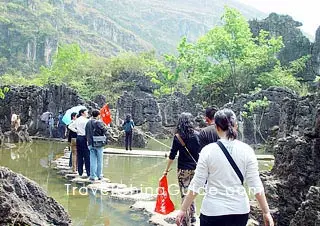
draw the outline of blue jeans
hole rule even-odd
[[[103,177],[102,171],[103,167],[103,147],[92,147],[90,144],[88,147],[90,151],[90,179],[94,180],[100,178],[98,179],[102,179]]]

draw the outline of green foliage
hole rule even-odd
[[[41,67],[40,72],[32,76],[23,76],[19,73],[11,74],[6,74],[0,77],[5,84],[16,85],[32,85],[43,86],[53,84],[64,84],[78,91],[81,96],[87,99],[91,99],[99,94],[106,96],[109,103],[115,103],[124,90],[133,90],[136,84],[135,81],[140,75],[144,79],[149,78],[160,83],[158,92],[162,94],[166,92],[166,87],[173,86],[170,79],[162,75],[162,71],[168,70],[163,64],[156,59],[154,52],[138,54],[128,53],[123,53],[116,57],[104,58],[96,56],[83,52],[77,44],[71,44],[69,45],[63,45],[59,46],[58,51],[54,56],[52,66],[48,67]]]
[[[246,112],[243,112],[242,115],[244,117],[248,117],[252,115],[256,110],[260,109],[264,109],[268,107],[270,103],[267,97],[264,96],[264,98],[262,100],[250,101],[244,105],[244,107],[246,110]]]
[[[277,64],[272,71],[266,72],[261,73],[257,80],[262,86],[263,87],[277,86],[280,87],[287,87],[289,88],[297,91],[299,89],[300,85],[298,81],[293,75],[290,70],[284,69],[278,64]]]
[[[152,82],[159,87],[159,88],[154,91],[155,95],[159,96],[172,93],[178,89],[177,83],[178,83],[179,76],[177,71],[173,65],[170,64],[175,62],[173,61],[175,60],[171,59],[170,60],[170,56],[166,55],[164,57],[167,63],[167,64],[164,63],[157,60],[153,60],[148,62],[148,64],[152,69],[153,70],[149,70],[146,74],[147,76],[151,77],[151,82]]]
[[[4,99],[6,93],[8,93],[10,89],[7,87],[3,87],[5,88],[0,88],[0,99]]]
[[[85,62],[89,59],[89,55],[82,52],[79,45],[75,44],[71,44],[69,45],[63,45],[59,46],[56,54],[53,58],[53,62],[51,67],[41,67],[39,76],[36,76],[35,80],[36,84],[42,85],[49,84],[60,84],[64,83],[68,84],[75,79],[76,73],[79,67],[82,67]]]
[[[109,103],[114,103],[124,90],[133,90],[136,84],[136,78],[149,79],[154,85],[154,94],[159,96],[179,91],[188,93],[196,86],[197,92],[202,98],[199,102],[206,103],[224,103],[238,94],[254,92],[273,86],[287,87],[297,91],[301,94],[307,93],[307,87],[300,84],[295,75],[304,69],[309,56],[303,57],[293,62],[289,66],[283,67],[276,57],[283,45],[281,37],[270,37],[268,32],[261,31],[255,39],[250,30],[248,22],[238,11],[227,7],[221,21],[223,25],[215,27],[195,43],[188,42],[186,38],[182,39],[177,48],[178,52],[177,56],[173,55],[164,55],[161,61],[157,59],[154,52],[137,54],[131,53],[121,53],[116,57],[104,58],[82,51],[78,44],[60,45],[57,52],[54,56],[50,67],[41,67],[39,73],[29,75],[13,70],[5,70],[13,63],[8,61],[12,54],[18,52],[19,44],[10,50],[4,46],[0,45],[0,53],[5,53],[0,56],[0,73],[8,72],[0,77],[4,84],[13,85],[34,85],[43,86],[51,84],[65,84],[77,90],[81,96],[90,99],[99,94],[105,95]],[[28,8],[17,6],[13,3],[7,6],[0,3],[1,7],[8,7],[16,12],[16,16],[23,13],[30,14],[30,21],[21,20],[10,27],[11,31],[19,37],[24,37],[23,43],[41,36],[42,43],[45,37],[57,34],[56,27],[47,18],[58,18],[56,23],[61,26],[63,15],[50,3],[41,4],[37,1],[37,6],[41,7],[41,13],[32,12]],[[71,18],[67,23],[63,23],[64,30],[74,29],[85,32],[85,25],[76,24]],[[23,71],[32,70],[33,66],[31,62],[19,61],[19,68],[23,68]],[[258,106],[265,107],[262,103],[248,103],[248,112]],[[0,22],[9,24],[12,18],[5,16],[0,18]],[[45,18],[40,23],[36,18]],[[22,54],[15,57],[23,60]]]
[[[19,85],[44,85],[42,84],[36,84],[32,78],[33,77],[24,77],[19,73],[15,73],[11,74],[5,74],[1,76],[2,83],[6,85],[16,86]]]
[[[294,61],[292,61],[288,67],[282,67],[279,62],[275,65],[273,70],[271,71],[261,73],[257,80],[263,87],[275,86],[282,87],[286,87],[298,92],[301,95],[305,95],[307,87],[306,85],[301,84],[297,78],[294,75],[304,70],[306,66],[306,62],[307,62],[310,56],[304,56]]]
[[[188,43],[185,37],[182,39],[178,47],[178,57],[170,56],[170,59],[175,62],[177,72],[179,76],[184,76],[189,78],[191,83],[201,87],[199,88],[208,92],[206,102],[219,101],[224,102],[232,99],[235,94],[247,93],[252,90],[260,84],[262,89],[275,85],[297,89],[299,83],[293,75],[295,70],[300,70],[305,63],[304,59],[294,62],[289,69],[283,69],[276,57],[277,54],[283,46],[282,37],[273,37],[269,38],[269,33],[265,31],[261,31],[258,37],[254,38],[250,30],[249,25],[245,18],[236,9],[226,8],[222,19],[223,25],[215,27],[202,37],[195,43]]]

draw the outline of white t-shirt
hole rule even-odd
[[[202,149],[195,172],[195,174],[189,186],[189,190],[199,193],[207,180],[206,192],[202,204],[200,212],[207,216],[217,216],[235,214],[244,214],[249,213],[250,209],[249,200],[244,187],[243,187],[239,178],[221,149],[216,143],[211,143]],[[244,178],[244,183],[246,183],[253,194],[261,192],[264,190],[262,183],[259,176],[258,162],[253,149],[248,145],[238,140],[228,141],[230,140],[220,139],[230,154],[240,170]]]
[[[68,128],[74,132],[76,132],[78,136],[85,136],[85,130],[86,124],[90,120],[83,116],[81,116],[78,118],[70,124],[69,124]]]

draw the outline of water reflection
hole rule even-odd
[[[70,215],[74,225],[84,226],[101,225],[127,225],[138,226],[149,225],[144,216],[130,211],[129,207],[131,203],[125,202],[114,201],[105,196],[95,196],[91,193],[84,196],[77,192],[73,195],[67,193],[66,185],[67,181],[63,179],[51,168],[52,162],[57,156],[61,156],[67,143],[51,142],[42,142],[38,141],[33,143],[21,144],[11,149],[3,147],[0,151],[0,165],[5,166],[16,172],[20,173],[37,182],[40,186],[46,190],[49,195],[56,199],[59,203],[63,205]],[[148,188],[152,188],[152,191],[156,191],[158,183],[166,164],[165,158],[155,158],[130,156],[104,155],[104,175],[113,182],[122,183],[140,188],[144,191]],[[173,170],[168,175],[168,180],[169,184],[177,183],[176,168],[176,160],[172,166]],[[268,170],[271,166],[270,162],[259,162],[259,167]],[[181,205],[179,195],[171,197],[177,208]],[[201,204],[201,196],[197,200],[198,211]]]
[[[95,196],[92,194],[82,195],[78,192],[68,195],[65,184],[68,183],[58,175],[55,170],[50,168],[55,157],[61,155],[66,145],[65,143],[45,142],[35,142],[32,144],[21,144],[11,149],[3,147],[0,151],[0,165],[5,166],[16,172],[20,173],[29,178],[37,182],[43,188],[47,191],[48,195],[53,197],[62,205],[63,205],[71,217],[74,225],[84,226],[101,225],[127,225],[138,226],[149,225],[143,215],[132,213],[128,207],[133,203],[114,202],[107,197]],[[116,162],[112,161],[112,166],[117,165],[116,169],[122,169],[120,176],[114,176],[117,178],[128,175],[126,170],[132,170],[134,161],[126,159],[126,161]],[[110,172],[109,160],[110,156],[105,156],[104,161],[105,173]],[[122,166],[128,166],[128,168]]]

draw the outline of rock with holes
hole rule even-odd
[[[49,197],[41,187],[34,182],[19,174],[13,172],[7,168],[3,167],[0,167],[0,219],[1,225],[71,225],[71,220],[69,216],[62,206],[56,202],[53,198]]]

